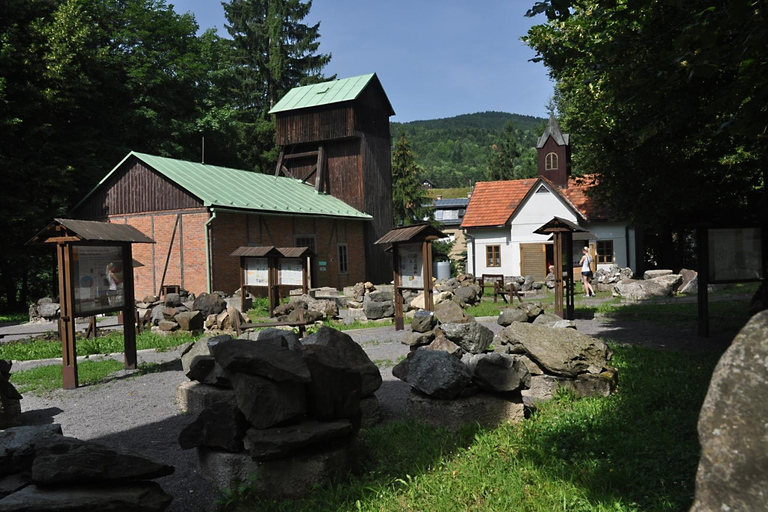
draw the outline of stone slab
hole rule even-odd
[[[506,422],[519,423],[524,419],[524,406],[520,394],[502,395],[496,395],[481,393],[469,397],[450,400],[433,399],[412,390],[407,399],[406,410],[407,416],[436,428],[442,427],[451,430],[458,430],[461,426],[476,422],[486,427],[496,427]]]

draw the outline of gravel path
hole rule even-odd
[[[22,401],[24,425],[60,423],[64,434],[84,440],[92,440],[108,446],[121,447],[172,465],[176,468],[175,474],[157,480],[166,492],[175,497],[168,511],[204,511],[212,509],[217,494],[197,471],[194,450],[181,450],[177,442],[178,433],[196,417],[178,413],[175,399],[176,389],[186,378],[181,369],[178,351],[162,353],[151,351],[139,351],[139,362],[157,362],[157,372],[136,377],[130,372],[120,372],[108,382],[71,390],[56,390],[44,396],[27,394]],[[391,375],[391,367],[410,350],[400,342],[406,331],[397,331],[390,327],[347,331],[382,369],[383,384],[377,393],[385,419],[403,417],[409,386]],[[672,330],[632,323],[609,322],[601,319],[576,320],[578,331],[594,336],[609,338],[617,342],[660,348],[696,349],[705,348],[726,348],[730,342],[731,337],[701,341],[694,331]],[[496,333],[500,328],[493,317],[477,319]],[[16,363],[13,370],[20,371],[33,364]]]

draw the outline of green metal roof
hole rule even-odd
[[[374,80],[380,84],[375,73],[353,77],[293,88],[268,112],[271,114],[298,109],[314,107],[353,100],[357,98],[364,89]],[[392,116],[394,112],[385,94],[383,94]]]
[[[165,177],[198,198],[208,207],[214,207],[271,212],[289,215],[315,215],[370,220],[372,216],[358,211],[339,199],[330,195],[317,192],[314,187],[297,179],[168,158],[139,153],[131,151],[78,205],[82,203],[113,175],[129,157],[134,156]]]

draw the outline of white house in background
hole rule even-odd
[[[574,235],[574,266],[578,263],[584,246],[588,246],[593,256],[593,270],[614,265],[636,269],[635,234],[626,222],[611,216],[585,193],[592,183],[589,177],[570,177],[570,142],[568,134],[563,134],[555,118],[551,116],[547,127],[537,143],[539,178],[476,183],[462,223],[467,241],[467,271],[477,276],[484,274],[502,274],[506,276],[529,275],[540,281],[547,275],[549,265],[554,263],[553,244],[548,236],[537,234],[533,231],[556,216],[570,221],[587,230],[588,234]],[[580,269],[573,270],[580,276]]]

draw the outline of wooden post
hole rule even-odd
[[[399,246],[396,242],[392,247],[394,275],[394,296],[393,296],[395,311],[395,330],[404,330],[404,307],[401,286],[402,280],[401,282],[399,259]]]
[[[74,286],[72,269],[73,261],[71,243],[57,243],[57,252],[59,268],[59,280],[60,310],[59,328],[62,345],[62,377],[64,389],[75,389],[78,385],[77,362],[76,355],[75,332]]]
[[[553,250],[554,260],[554,269],[553,271],[555,283],[555,296],[554,298],[555,314],[561,318],[565,318],[564,305],[564,299],[565,291],[563,285],[563,260],[562,233],[558,231],[554,233],[554,238],[553,242],[554,246]]]
[[[707,228],[699,227],[697,231],[698,275],[697,274],[698,288],[698,335],[701,337],[709,337],[708,306],[709,263],[709,253],[708,232]]]
[[[124,335],[124,353],[125,369],[137,369],[136,329],[135,316],[136,316],[133,264],[132,251],[132,247],[130,243],[125,243],[123,247],[124,289],[124,300],[123,313],[124,323],[123,327]]]
[[[431,242],[425,240],[422,245],[423,277],[423,288],[425,300],[425,309],[429,311],[434,311],[434,306],[432,284],[432,257]]]
[[[302,264],[302,293],[306,295],[308,292],[309,285],[308,282],[308,255],[301,258]]]
[[[273,257],[268,257],[268,291],[269,313],[270,318],[274,316],[274,310],[278,304],[278,293],[277,289],[278,285],[278,276],[277,259]]]
[[[246,298],[245,281],[246,267],[245,258],[241,256],[239,259],[240,268],[239,279],[240,298],[241,311],[245,312],[245,296]]]
[[[573,320],[575,317],[575,300],[574,296],[575,292],[573,276],[573,235],[571,231],[567,231],[564,235],[563,243],[565,247],[565,252],[564,256],[565,260],[565,268],[566,272],[564,277],[565,299],[565,319]]]

